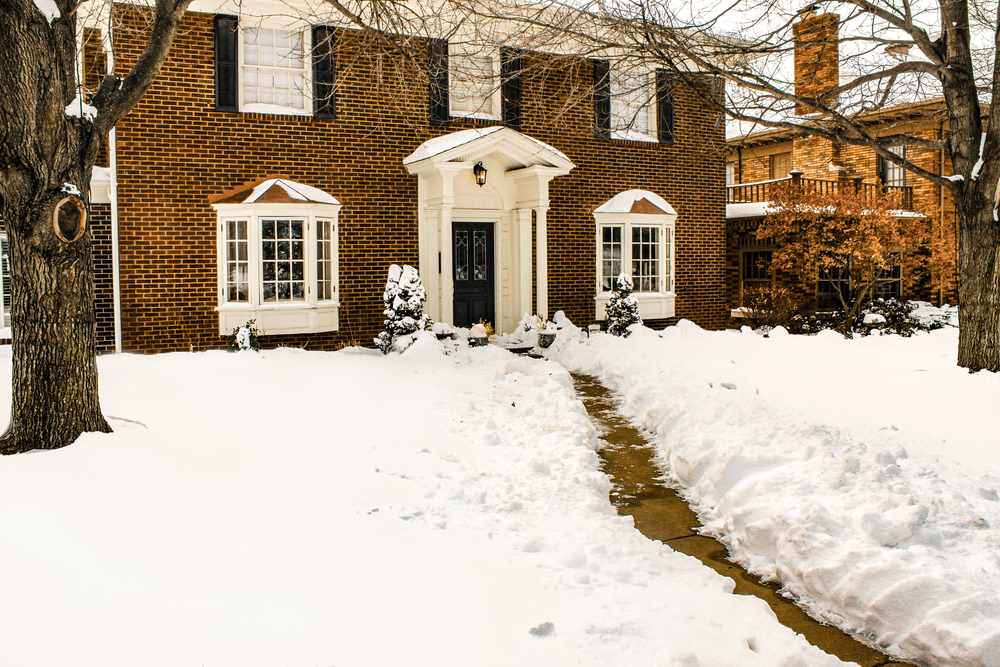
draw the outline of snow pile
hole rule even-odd
[[[86,120],[93,121],[96,117],[99,111],[93,106],[82,101],[82,95],[79,90],[73,101],[65,107],[65,115],[76,118],[82,118]]]
[[[426,333],[402,356],[354,348],[331,354],[284,348],[253,355],[214,353],[100,357],[102,403],[115,434],[87,434],[67,449],[0,458],[0,644],[5,666],[288,666],[623,665],[791,667],[839,664],[778,623],[764,601],[728,593],[734,584],[690,558],[641,536],[608,502],[609,481],[597,470],[596,435],[563,369],[550,362],[519,358],[496,348],[447,347]],[[10,347],[0,348],[0,419],[9,408]]]
[[[1000,378],[990,373],[969,374],[955,366],[957,329],[946,328],[908,338],[884,336],[848,340],[829,330],[814,336],[791,336],[777,328],[766,338],[751,332],[706,332],[686,320],[660,334],[639,326],[628,340],[600,334],[583,343],[567,322],[552,354],[571,369],[594,374],[621,393],[625,412],[654,433],[666,474],[696,506],[709,533],[720,538],[747,569],[781,584],[817,617],[881,646],[896,656],[938,665],[1000,666],[1000,485],[995,410],[1000,401]]]

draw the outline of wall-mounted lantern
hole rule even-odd
[[[475,164],[473,169],[476,182],[481,188],[486,182],[487,174],[487,170],[480,161]]]

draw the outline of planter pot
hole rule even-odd
[[[488,336],[474,336],[470,335],[468,338],[469,344],[470,346],[475,347],[486,346],[488,342]]]
[[[540,332],[538,334],[538,343],[539,347],[543,348],[549,348],[556,338],[556,333]]]

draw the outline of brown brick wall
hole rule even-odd
[[[797,23],[792,26],[795,43],[794,61],[795,91],[796,96],[809,98],[817,96],[839,86],[839,46],[838,41],[839,15],[830,13],[818,15],[808,13]],[[795,110],[797,114],[812,113],[812,109],[802,105],[796,105]]]
[[[92,237],[92,248],[94,275],[97,347],[98,352],[113,352],[115,348],[114,313],[113,302],[113,273],[111,227],[111,206],[107,204],[92,204],[89,221],[89,225]]]
[[[341,331],[321,334],[267,337],[265,344],[329,348],[353,342],[369,344],[382,325],[381,296],[389,263],[417,263],[417,180],[403,169],[402,160],[428,138],[487,123],[457,119],[447,128],[428,124],[426,79],[361,50],[353,33],[338,34],[338,119],[223,113],[214,111],[213,16],[189,12],[182,25],[169,58],[142,102],[118,124],[121,270],[124,349],[139,351],[189,350],[222,346],[218,333],[215,213],[208,202],[209,196],[275,173],[324,189],[341,200],[339,239]],[[722,124],[703,110],[690,90],[677,90],[677,141],[674,147],[596,139],[590,96],[572,96],[593,79],[588,62],[564,63],[560,71],[527,67],[523,87],[523,132],[565,152],[578,168],[551,182],[548,220],[549,310],[562,310],[579,325],[593,322],[596,255],[594,208],[624,189],[643,188],[659,193],[677,209],[676,314],[715,329],[725,322],[723,281],[724,229]],[[127,67],[140,52],[143,22],[124,10],[125,29],[118,35],[119,67]]]

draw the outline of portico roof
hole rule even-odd
[[[549,167],[566,174],[575,166],[567,156],[552,146],[509,128],[500,126],[459,131],[426,141],[402,162],[411,173],[420,173],[447,162],[464,162],[477,160],[494,153],[504,156],[507,170],[536,166]]]

